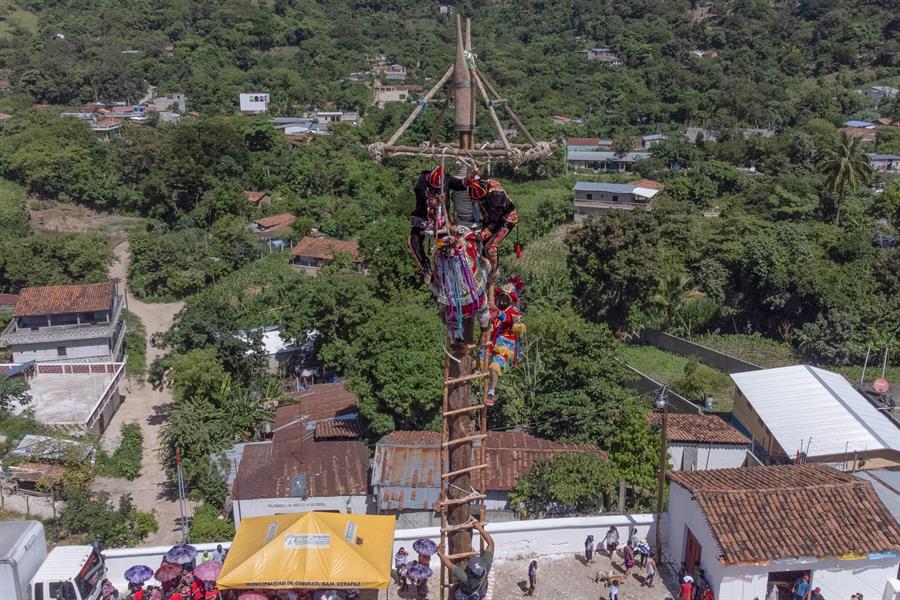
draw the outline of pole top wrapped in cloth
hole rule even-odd
[[[350,515],[335,513],[310,512],[246,518],[242,519],[217,581],[218,589],[345,589],[349,588],[386,589],[391,579],[391,565],[395,520],[394,516]]]

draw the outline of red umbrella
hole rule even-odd
[[[222,567],[222,563],[215,561],[207,561],[197,566],[194,571],[194,576],[202,581],[213,582],[217,580]]]
[[[163,583],[171,581],[181,576],[182,572],[182,568],[177,565],[169,563],[163,563],[159,569],[154,574],[155,579]]]

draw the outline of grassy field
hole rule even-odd
[[[623,357],[627,364],[665,385],[670,385],[680,378],[684,373],[685,366],[691,363],[690,359],[646,345],[628,345],[623,348]],[[729,377],[726,384],[723,378],[723,385],[714,391],[711,395],[714,401],[714,412],[731,412],[735,387]]]
[[[10,0],[0,0],[0,37],[4,37],[10,34],[13,29],[18,28],[31,33],[37,33],[38,27],[38,18],[36,14],[19,6],[17,3]]]
[[[692,341],[748,362],[767,368],[772,368],[796,364],[803,361],[788,344],[777,342],[758,335],[711,334],[692,339]]]

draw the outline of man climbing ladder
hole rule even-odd
[[[485,530],[481,523],[472,523],[473,528],[477,530],[482,540],[482,545],[487,547],[479,555],[471,558],[465,569],[455,565],[447,558],[442,544],[438,548],[438,555],[443,566],[449,570],[456,580],[457,584],[454,590],[454,600],[482,600],[486,594],[489,574],[492,565],[494,553],[494,540]]]

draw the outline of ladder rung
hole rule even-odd
[[[486,499],[486,495],[482,494],[476,494],[460,498],[447,500],[443,500],[439,503],[444,506],[451,506],[460,504],[464,504],[469,502],[482,500]]]
[[[487,407],[483,404],[477,404],[465,407],[442,412],[442,415],[446,417],[464,413],[469,411],[480,410]]]
[[[487,434],[476,434],[474,435],[468,436],[461,438],[450,440],[442,443],[442,446],[447,447],[469,442],[483,439],[487,437]]]
[[[477,521],[470,521],[464,524],[449,526],[441,528],[441,532],[445,533],[469,529],[473,529]]]
[[[488,372],[479,372],[461,377],[446,380],[444,383],[445,386],[454,385],[466,382],[484,378],[488,376]]]
[[[461,559],[466,558],[470,558],[476,556],[478,556],[482,553],[475,551],[470,551],[462,553],[449,555],[446,558],[452,561]]]
[[[486,464],[480,464],[453,471],[442,475],[442,478],[445,479],[469,472],[485,468],[489,465]]]

